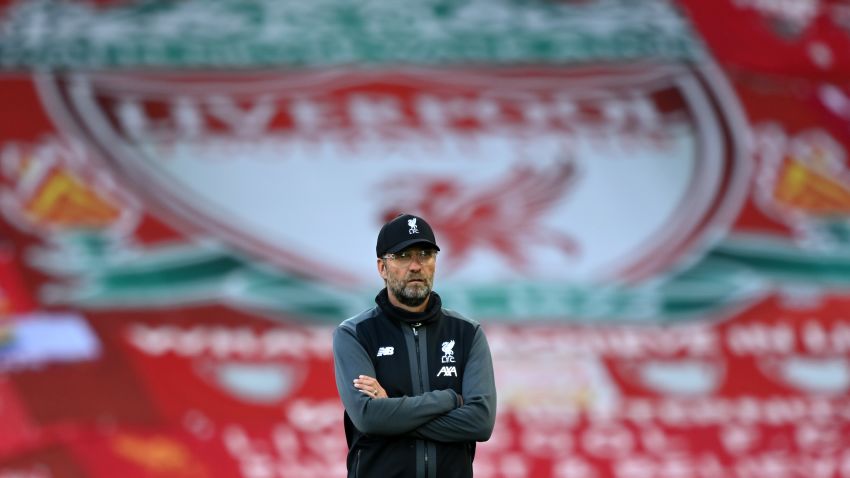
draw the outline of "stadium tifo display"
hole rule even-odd
[[[652,0],[407,2],[279,1],[0,1],[0,115],[0,350],[0,477],[222,477],[346,477],[343,411],[334,382],[331,334],[335,325],[369,307],[382,286],[373,254],[377,229],[402,211],[426,217],[440,244],[435,285],[445,307],[463,312],[483,325],[494,360],[499,411],[494,435],[475,449],[474,476],[497,478],[850,478],[850,178],[847,155],[850,136],[850,8],[837,1],[775,2]]]

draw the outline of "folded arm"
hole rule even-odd
[[[495,424],[496,414],[496,389],[491,355],[485,335],[479,326],[474,337],[468,361],[465,366],[462,387],[463,405],[440,415],[426,422],[411,432],[410,436],[443,442],[487,441],[490,437]]]
[[[344,324],[334,331],[333,344],[336,385],[344,407],[355,427],[363,433],[381,435],[398,435],[408,433],[420,426],[456,408],[460,400],[457,394],[452,390],[438,390],[411,397],[398,397],[374,399],[360,391],[354,384],[354,380],[363,375],[374,378],[376,374],[369,355],[357,339],[355,329]]]

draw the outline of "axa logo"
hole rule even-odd
[[[418,227],[416,223],[417,219],[416,218],[412,218],[407,221],[408,222],[409,230],[409,234],[415,234],[419,232]]]
[[[454,353],[453,348],[455,344],[455,340],[451,340],[442,343],[441,347],[444,355],[441,359],[442,363],[454,363],[455,361]]]
[[[386,356],[390,356],[394,354],[394,347],[390,346],[386,346],[388,347],[379,347],[377,354],[377,357]]]
[[[447,377],[452,376],[457,377],[457,373],[456,368],[455,366],[443,366],[440,370],[437,375],[437,377],[445,376]]]

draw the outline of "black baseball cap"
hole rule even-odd
[[[428,244],[437,250],[441,250],[437,245],[433,231],[429,224],[422,218],[411,214],[400,214],[400,215],[383,225],[378,235],[376,249],[377,256],[381,257],[386,254],[391,253],[396,253],[415,244]]]

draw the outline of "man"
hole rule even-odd
[[[344,424],[349,451],[347,461],[348,477],[407,478],[432,478],[471,477],[476,441],[488,441],[494,427],[496,410],[496,395],[491,356],[486,338],[478,323],[442,307],[440,296],[432,291],[438,247],[431,227],[420,217],[404,214],[383,225],[376,240],[377,269],[386,284],[375,299],[377,305],[343,322],[334,332],[333,347],[337,388],[345,409]]]

